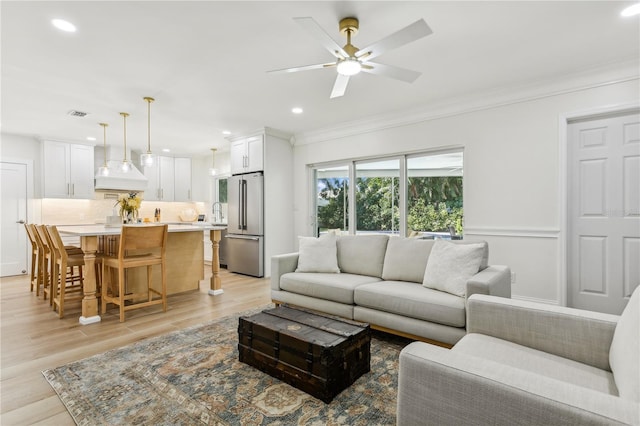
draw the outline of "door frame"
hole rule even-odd
[[[26,199],[26,219],[27,223],[32,223],[41,217],[35,215],[36,210],[34,195],[34,160],[30,159],[15,157],[0,157],[0,162],[5,163],[18,164],[26,166],[26,192],[27,190]],[[27,271],[29,271],[31,267],[31,257],[28,255],[29,251],[28,247],[30,243],[27,240],[27,249],[24,254],[26,259]]]
[[[628,113],[636,113],[640,112],[640,101],[635,102],[619,104],[560,114],[559,119],[559,188],[558,195],[559,205],[560,229],[558,241],[560,258],[558,265],[558,281],[559,285],[557,299],[561,306],[567,306],[569,286],[568,283],[568,237],[569,221],[568,214],[568,185],[569,179],[568,172],[569,168],[568,147],[569,140],[568,129],[569,122],[581,119],[594,119],[601,118],[612,115],[622,115]]]

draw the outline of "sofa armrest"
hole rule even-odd
[[[271,261],[271,290],[280,290],[280,277],[284,274],[291,272],[294,272],[297,267],[298,259],[298,253],[290,253],[272,256]]]
[[[509,298],[511,297],[511,272],[509,266],[497,265],[491,265],[474,275],[467,281],[466,288],[466,296],[467,298],[473,294],[485,294]]]
[[[467,425],[490,424],[494,425],[537,424],[571,425],[580,424],[638,424],[638,404],[631,401],[498,363],[494,361],[460,353],[420,342],[414,342],[401,351],[399,361],[397,425]]]
[[[540,303],[475,294],[470,297],[467,304],[467,332],[484,334],[564,357],[609,371],[609,350],[619,316]]]

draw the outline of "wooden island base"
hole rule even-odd
[[[169,233],[167,238],[166,257],[167,293],[169,295],[198,289],[200,281],[204,279],[204,250],[203,231],[209,231],[213,249],[212,272],[209,294],[216,295],[223,293],[219,272],[219,244],[223,227],[184,225],[169,225]],[[106,236],[116,236],[120,234],[120,228],[107,228],[101,225],[87,225],[85,226],[59,226],[58,231],[62,234],[79,236],[85,260],[84,295],[82,303],[82,315],[79,321],[84,325],[99,322],[100,318],[98,311],[96,277],[95,271],[96,255],[99,250],[99,237]],[[135,292],[140,288],[146,288],[146,268],[139,268],[127,272],[126,292]],[[160,268],[154,265],[153,272],[153,279],[154,287],[161,282]]]

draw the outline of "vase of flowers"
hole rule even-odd
[[[142,201],[140,196],[135,192],[124,194],[120,195],[116,204],[114,205],[119,207],[119,213],[122,218],[124,224],[131,223],[136,223],[138,218],[138,211],[140,207]]]

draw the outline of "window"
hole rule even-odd
[[[356,174],[356,233],[370,232],[395,234],[399,234],[400,225],[399,221],[400,217],[399,175],[400,159],[392,159],[383,161],[371,162],[357,162],[355,166]]]
[[[384,233],[393,235],[460,239],[463,233],[463,152],[459,149],[450,151],[429,152],[363,160],[352,160],[339,165],[333,164],[326,166],[312,165],[317,196],[315,202],[317,235],[332,230],[339,230],[343,233]],[[355,227],[349,227],[349,219],[356,223]],[[350,187],[350,177],[355,184]],[[350,198],[356,202],[350,203]]]
[[[456,152],[434,155],[424,155],[407,158],[407,226],[406,235],[410,236],[420,234],[424,236],[461,236],[463,229],[463,203],[462,152]]]
[[[347,233],[349,229],[348,223],[349,179],[349,165],[335,167],[315,169],[315,185],[317,193],[316,204],[316,212],[317,236],[330,230],[338,230],[341,232]]]

